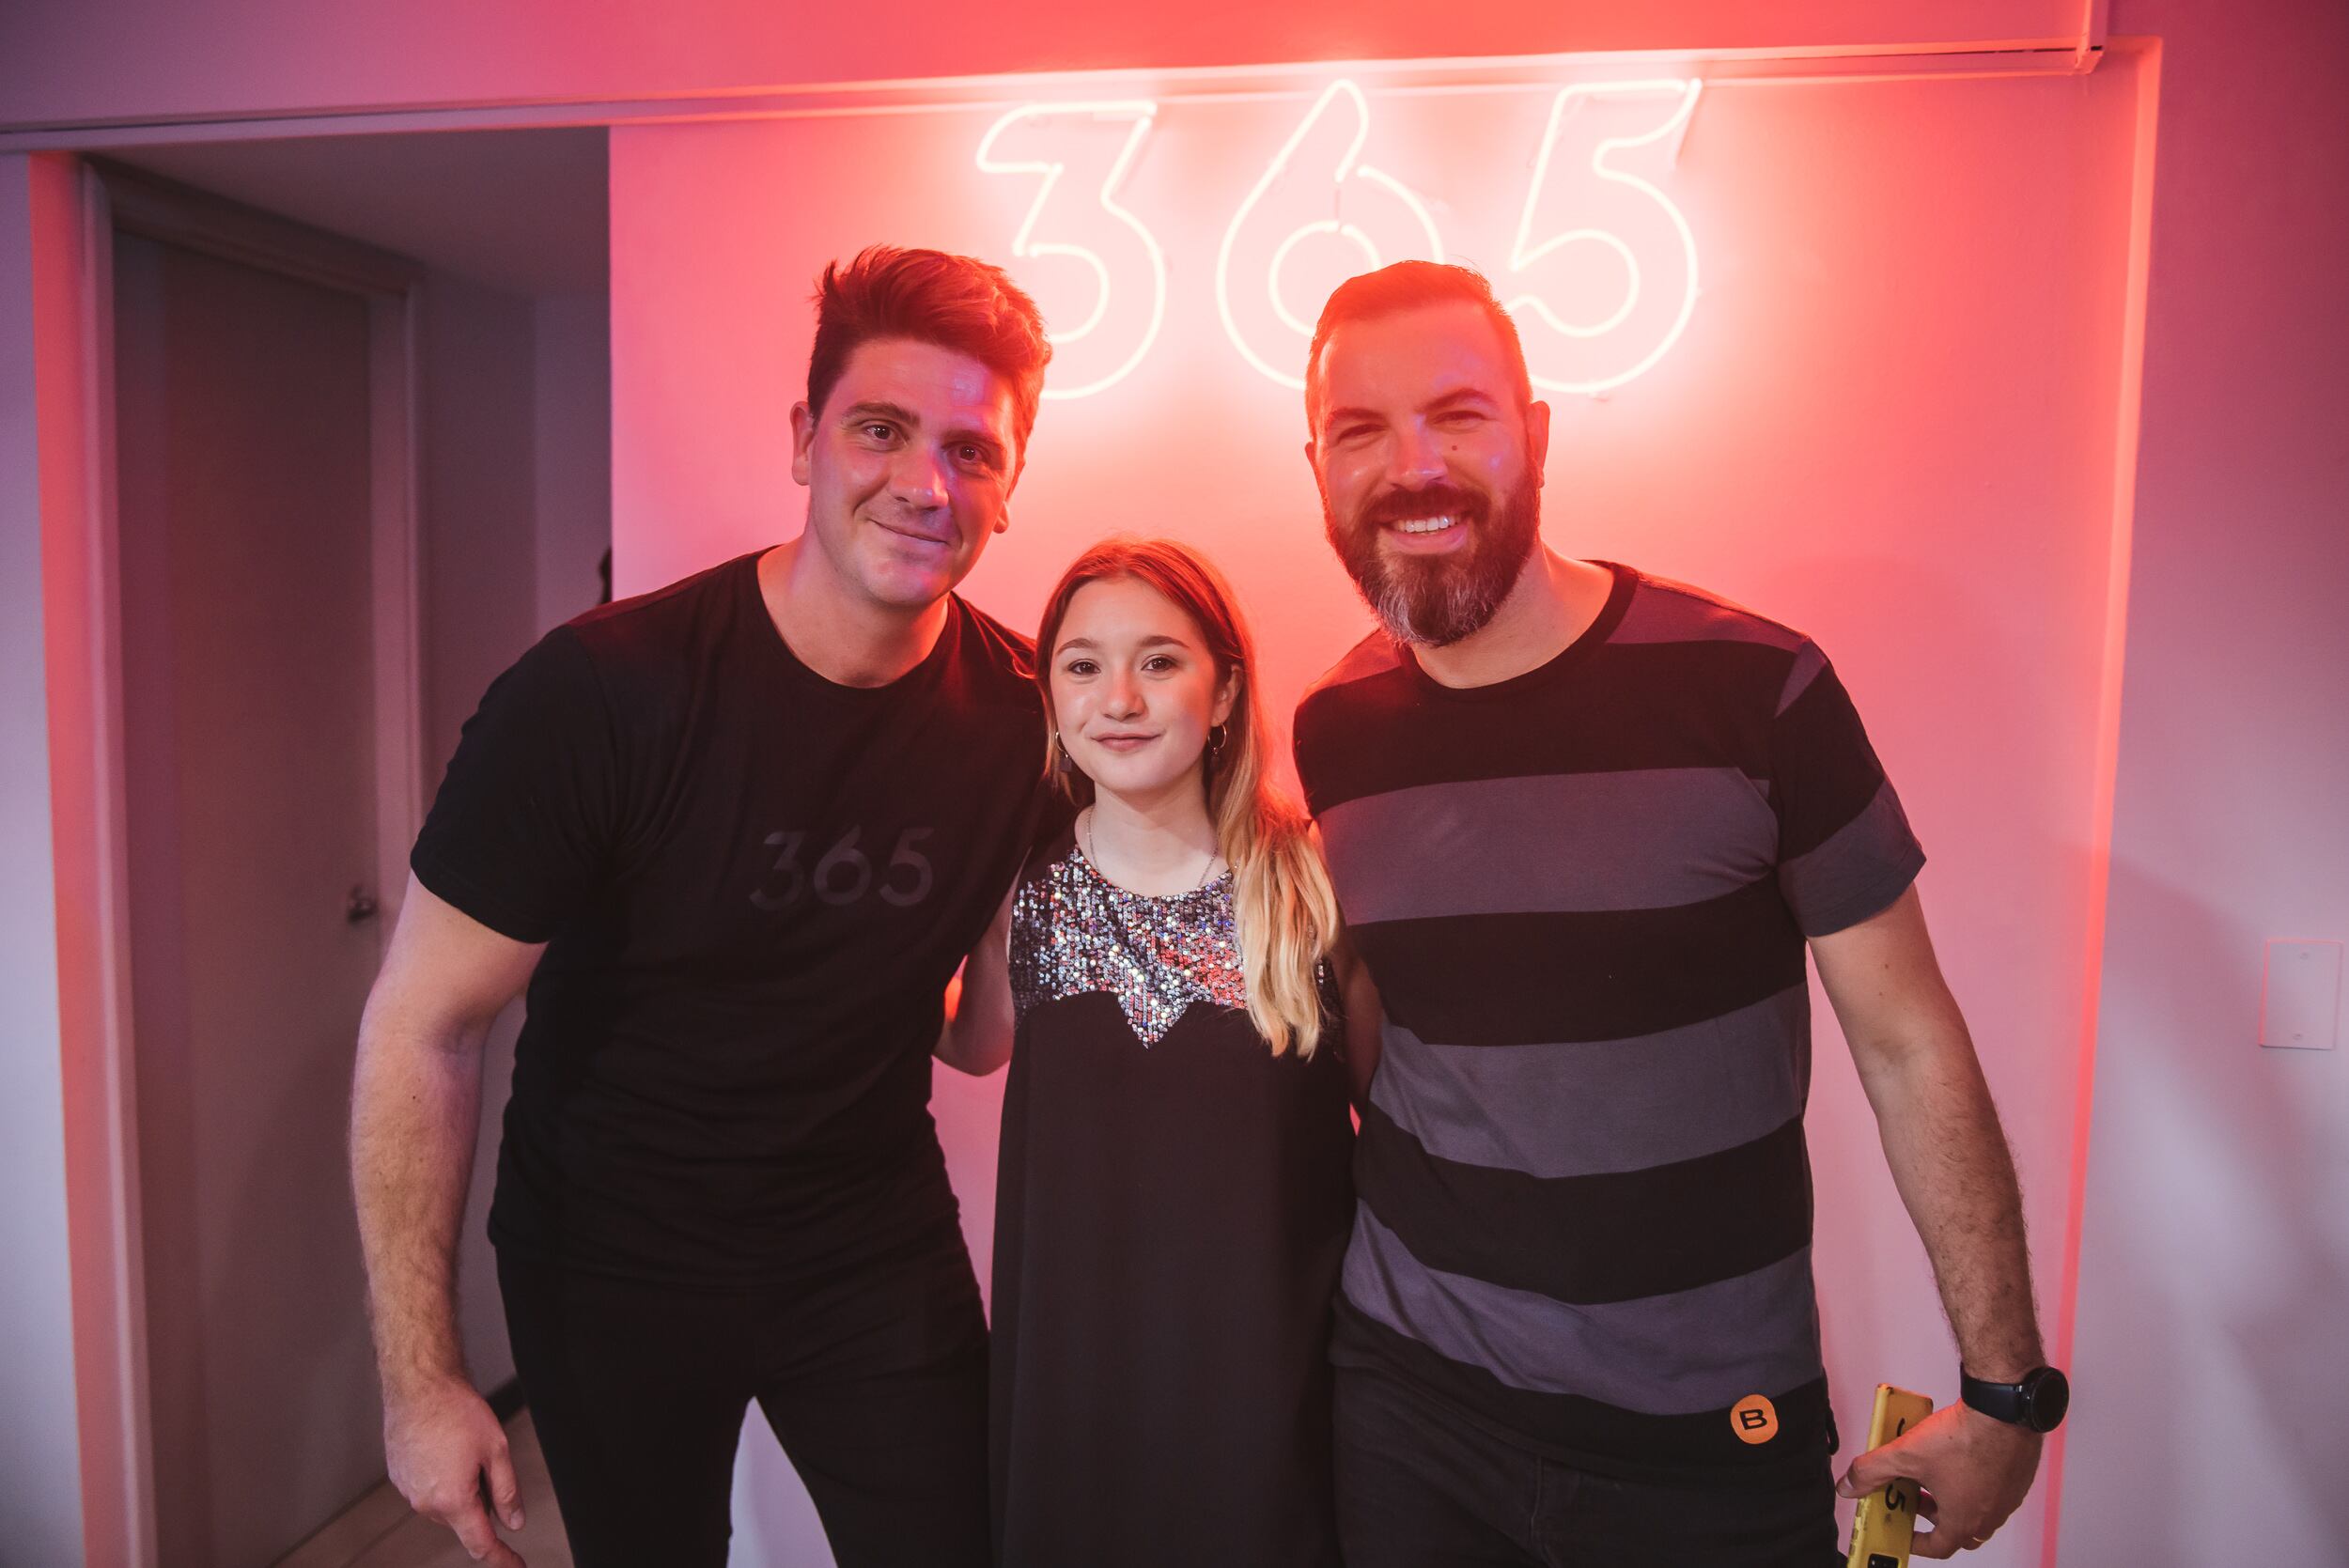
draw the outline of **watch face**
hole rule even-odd
[[[2025,1424],[2041,1433],[2050,1432],[2060,1424],[2067,1412],[2070,1395],[2068,1380],[2062,1373],[2053,1368],[2044,1368],[2030,1375],[2024,1386]]]

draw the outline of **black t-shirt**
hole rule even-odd
[[[774,629],[749,554],[654,593],[596,610],[552,632],[493,683],[465,732],[411,860],[423,885],[476,921],[517,940],[550,943],[530,983],[490,1226],[499,1246],[576,1267],[674,1281],[748,1282],[799,1278],[953,1235],[957,1211],[926,1105],[944,984],[987,926],[1033,841],[1042,802],[1042,720],[1028,643],[955,598],[938,644],[917,669],[880,689],[839,687],[801,664]]]

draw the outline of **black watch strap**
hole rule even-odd
[[[2069,1383],[2061,1372],[2045,1365],[2028,1372],[2018,1383],[1996,1383],[1977,1378],[1961,1371],[1961,1400],[1967,1406],[1992,1418],[2041,1434],[2053,1431],[2064,1418],[2069,1403]]]

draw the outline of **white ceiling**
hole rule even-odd
[[[531,295],[602,292],[608,287],[608,166],[606,132],[600,128],[383,134],[202,143],[109,150],[107,156],[172,179],[391,251],[509,292]]]

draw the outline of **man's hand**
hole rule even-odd
[[[2043,1436],[1983,1415],[1961,1404],[1952,1404],[1886,1445],[1857,1456],[1837,1487],[1841,1496],[1857,1498],[1899,1477],[1913,1481],[1923,1492],[1918,1502],[1919,1516],[1933,1528],[1915,1536],[1914,1556],[1943,1560],[1984,1544],[2023,1502],[2034,1478],[2044,1442]]]
[[[390,1479],[413,1510],[452,1529],[472,1559],[505,1568],[525,1568],[524,1560],[499,1538],[481,1498],[485,1475],[490,1498],[507,1529],[519,1530],[524,1523],[506,1434],[486,1402],[461,1379],[435,1383],[385,1403],[384,1434]]]

